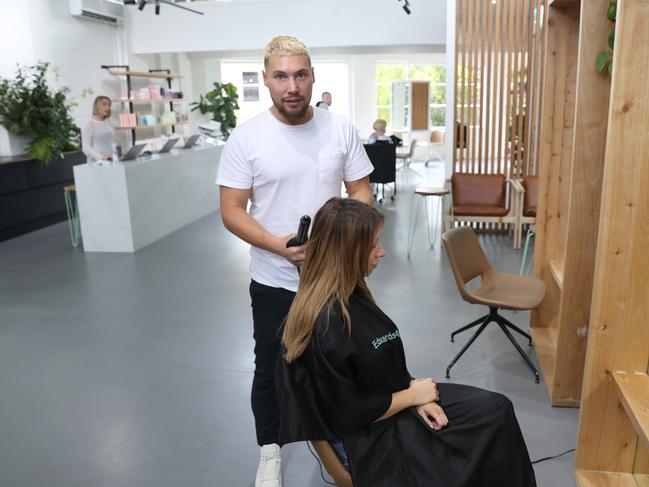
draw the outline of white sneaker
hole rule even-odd
[[[281,454],[280,447],[276,444],[269,444],[261,447],[261,454],[255,482],[255,487],[282,487]]]

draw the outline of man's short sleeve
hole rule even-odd
[[[360,140],[356,131],[350,121],[347,127],[348,133],[348,156],[345,162],[344,173],[344,181],[350,182],[361,179],[369,175],[374,169]]]
[[[231,135],[223,149],[219,164],[216,184],[219,185],[237,189],[249,189],[252,187],[253,179],[252,167],[249,159],[246,155],[246,152],[242,146],[241,138],[237,136],[236,131]]]

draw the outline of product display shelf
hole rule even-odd
[[[167,81],[167,88],[171,90],[172,80],[182,79],[181,74],[173,73],[168,69],[152,69],[148,71],[131,71],[129,65],[102,65],[101,68],[107,70],[109,75],[117,77],[126,77],[127,93],[130,94],[132,90],[132,78],[140,78],[161,79]],[[174,113],[174,104],[178,104],[183,99],[173,99],[147,100],[131,98],[127,99],[121,98],[120,102],[127,103],[129,108],[129,113],[134,114],[134,104],[147,105],[152,105],[158,102],[169,103],[169,110]],[[136,142],[136,129],[145,128],[170,128],[173,134],[175,131],[175,127],[187,123],[185,122],[179,122],[171,124],[153,124],[144,126],[128,127],[117,127],[118,130],[131,130],[131,140],[133,144]]]
[[[568,1],[555,0],[547,10],[547,27],[545,41],[544,82],[539,133],[539,195],[536,229],[534,275],[545,281],[546,298],[531,315],[531,330],[533,338],[543,343],[543,352],[539,357],[546,387],[551,403],[556,406],[579,406],[581,395],[595,264],[596,246],[603,171],[610,79],[595,70],[594,60],[612,25],[606,18],[607,4],[598,0]]]
[[[123,103],[142,104],[144,105],[156,103],[184,103],[184,98],[166,99],[120,99],[122,98],[113,100],[114,103]]]
[[[581,487],[620,486],[647,486],[649,475],[648,433],[649,429],[649,380],[646,375],[649,367],[649,301],[647,295],[649,231],[647,182],[649,178],[647,127],[649,123],[649,87],[645,81],[649,65],[649,0],[621,0],[617,2],[616,32],[610,88],[610,108],[607,112],[607,130],[601,137],[605,144],[605,158],[598,233],[596,241],[596,263],[589,320],[588,339],[575,463],[576,476]],[[585,2],[596,12],[597,18],[605,19],[609,2]],[[592,39],[595,50],[603,49],[612,24],[606,20],[602,39]]]
[[[168,70],[160,70],[164,72],[151,71],[147,72],[141,71],[132,71],[128,70],[128,66],[123,66],[124,70],[118,69],[108,69],[108,73],[113,76],[125,76],[145,78],[170,79],[182,79],[182,75],[175,73],[168,72]]]
[[[184,125],[188,122],[179,122],[172,124],[160,124],[142,125],[138,125],[134,127],[115,127],[115,130],[130,130],[145,129],[164,128],[168,128],[180,125]]]

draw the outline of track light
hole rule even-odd
[[[404,4],[402,7],[408,16],[409,14],[410,16],[411,12],[409,5],[409,0],[404,0]],[[399,2],[402,0],[398,0]]]
[[[160,10],[160,4],[162,3],[178,8],[194,13],[201,15],[204,13],[178,4],[170,0],[154,0],[155,6],[155,14],[159,16]],[[145,0],[137,0],[137,8],[142,11],[148,2]],[[126,2],[127,0],[123,0]]]

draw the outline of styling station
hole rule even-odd
[[[149,158],[107,165],[87,164],[74,167],[74,177],[77,190],[82,237],[85,252],[119,252],[132,253],[219,208],[219,199],[215,184],[219,158],[223,146],[208,146],[164,154],[154,154]]]

